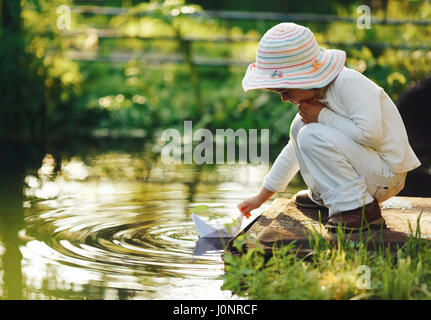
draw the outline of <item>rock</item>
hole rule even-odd
[[[295,241],[294,247],[298,254],[307,254],[311,252],[309,240],[312,235],[317,233],[330,242],[337,244],[337,234],[328,233],[324,226],[328,218],[327,212],[321,212],[319,218],[319,210],[297,207],[291,199],[277,198],[257,220],[253,225],[245,230],[242,234],[246,235],[245,242],[245,249],[255,248],[258,241],[267,253],[271,254],[273,245],[287,244]],[[415,235],[419,216],[420,238],[431,241],[431,198],[411,197],[394,197],[385,202],[381,203],[382,214],[386,222],[386,227],[378,230],[371,230],[360,232],[345,233],[344,237],[355,242],[363,239],[371,251],[382,245],[393,250],[407,242],[409,235]],[[226,250],[232,253],[239,253],[233,246],[233,240],[228,243]]]

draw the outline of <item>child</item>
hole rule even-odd
[[[299,112],[291,124],[290,139],[265,177],[259,193],[241,202],[238,206],[243,215],[249,215],[250,211],[259,207],[277,191],[283,191],[299,169],[309,190],[298,192],[294,197],[295,205],[328,210],[329,219],[326,226],[330,229],[340,225],[346,230],[360,230],[369,226],[380,226],[385,223],[380,210],[379,203],[397,194],[403,189],[407,172],[419,167],[420,163],[409,144],[404,124],[395,105],[383,89],[360,73],[345,66],[346,52],[339,50],[324,50],[319,47],[312,32],[308,28],[292,23],[281,23],[268,30],[260,41],[257,50],[256,62],[249,66],[242,83],[244,90],[265,89],[280,93],[282,100],[298,105]],[[366,224],[362,220],[362,212],[365,205],[364,215]]]

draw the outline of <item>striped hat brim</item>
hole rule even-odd
[[[317,58],[318,64],[316,64],[316,57],[297,65],[290,65],[285,67],[274,69],[270,68],[270,63],[264,67],[261,66],[257,67],[256,62],[249,65],[242,81],[242,86],[245,92],[253,89],[276,88],[291,88],[308,89],[324,87],[334,80],[344,67],[346,60],[346,54],[344,51],[335,49],[326,49],[320,48],[320,56]]]

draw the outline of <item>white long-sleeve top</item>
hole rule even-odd
[[[318,122],[337,129],[349,136],[353,141],[373,148],[386,163],[393,174],[411,171],[421,165],[410,145],[404,124],[396,106],[383,89],[372,81],[360,73],[345,66],[338,76],[328,87],[325,94],[320,100],[326,107],[321,110],[318,117]],[[289,141],[277,158],[272,167],[264,179],[263,186],[270,191],[283,191],[300,168],[292,145]]]

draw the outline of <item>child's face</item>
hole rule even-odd
[[[267,90],[274,92],[280,93],[282,101],[284,102],[288,101],[294,104],[299,104],[304,101],[311,101],[320,97],[318,97],[319,93],[319,90],[309,89],[302,89],[292,88],[288,89],[280,88],[268,88]]]

